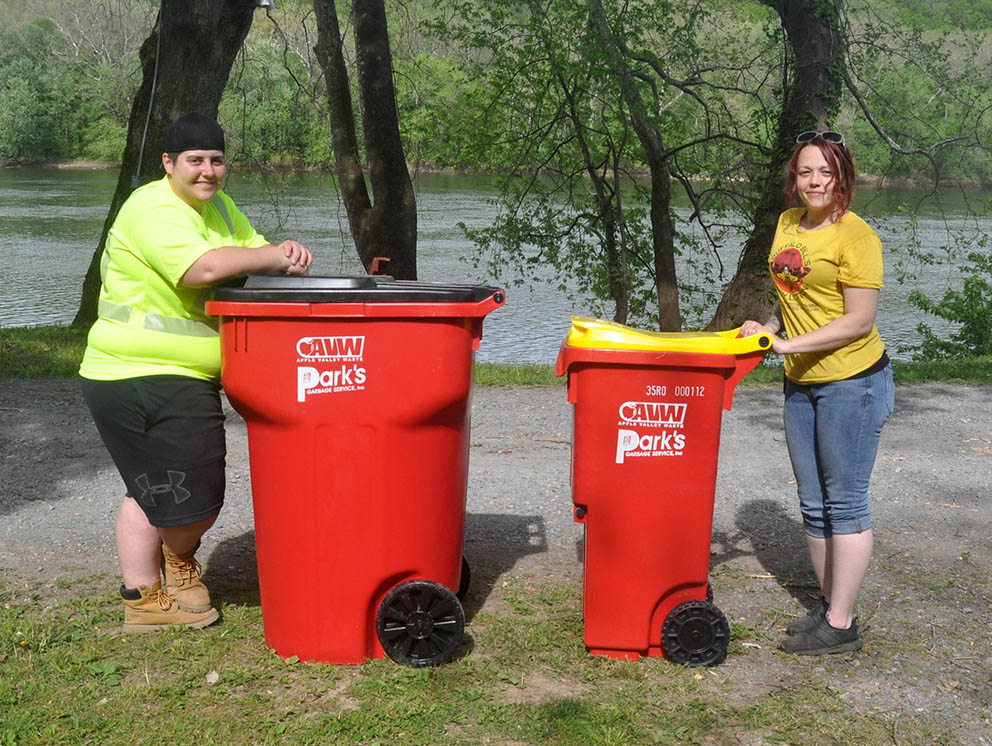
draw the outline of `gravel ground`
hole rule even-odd
[[[950,743],[992,745],[992,410],[992,387],[929,384],[898,387],[896,411],[885,428],[872,487],[876,550],[859,609],[866,647],[857,655],[797,660],[773,651],[784,624],[810,600],[811,583],[781,424],[781,390],[776,386],[740,387],[732,412],[724,412],[712,546],[712,575],[717,604],[745,633],[744,645],[712,672],[745,703],[772,690],[815,683],[832,690],[853,709],[893,716],[893,742],[898,744],[897,719],[905,714],[925,720]],[[102,572],[116,578],[112,528],[122,486],[82,403],[76,380],[0,380],[0,570],[8,582],[52,582]],[[472,441],[465,551],[473,570],[472,596],[483,607],[491,585],[510,571],[581,584],[581,527],[572,522],[569,483],[571,412],[562,387],[479,388],[473,393]],[[245,425],[228,407],[229,485],[225,510],[200,549],[209,576],[254,571],[253,531]]]

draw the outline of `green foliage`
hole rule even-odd
[[[992,184],[992,153],[985,143],[992,97],[987,81],[992,71],[986,33],[933,33],[931,26],[916,28],[899,23],[896,11],[866,4],[850,12],[858,20],[850,32],[849,53],[851,68],[860,75],[859,88],[872,113],[896,146],[882,139],[861,109],[850,105],[842,116],[861,173],[923,183],[958,180],[968,183]]]
[[[397,104],[398,110],[403,113],[400,120],[401,134],[408,160],[415,164],[442,167],[461,167],[481,162],[464,148],[466,134],[462,130],[473,120],[479,84],[471,78],[459,60],[431,53],[421,53],[411,59],[395,59]]]
[[[911,362],[893,361],[894,378],[897,384],[936,382],[992,384],[992,356],[978,357],[944,358],[928,361],[915,361]]]
[[[51,128],[36,126],[46,120],[46,101],[48,97],[40,78],[36,77],[33,62],[22,58],[0,67],[0,158],[21,159],[39,158],[56,148]]]
[[[82,105],[79,94],[83,85],[81,77],[71,64],[52,56],[50,49],[59,42],[59,34],[50,20],[40,19],[0,35],[3,52],[0,56],[0,159],[27,161],[69,157],[77,151],[80,143],[77,130],[77,114]]]
[[[621,184],[630,182],[619,170],[629,167],[632,156],[626,145],[634,139],[617,87],[583,6],[577,3],[493,2],[456,2],[451,18],[433,28],[439,37],[469,51],[465,76],[486,84],[472,93],[474,107],[464,109],[471,125],[451,128],[454,137],[462,139],[458,152],[475,152],[506,171],[502,186],[502,213],[493,225],[468,234],[481,249],[477,261],[488,261],[490,272],[499,277],[506,266],[523,270],[527,277],[544,276],[564,291],[591,293],[614,304],[625,320],[628,306],[641,311],[645,301],[636,290],[637,254],[650,256],[650,247],[638,246],[645,211],[635,206],[627,212],[621,200]],[[643,263],[650,273],[653,262]]]
[[[947,289],[941,300],[935,302],[919,291],[913,291],[909,297],[910,303],[919,309],[943,319],[960,325],[949,340],[938,337],[924,323],[917,326],[922,342],[913,357],[918,360],[931,360],[952,357],[992,356],[992,255],[974,251],[967,255],[967,264],[960,268],[964,278],[960,290]]]
[[[878,4],[888,8],[898,17],[901,22],[917,28],[931,30],[963,30],[992,29],[992,0],[886,0]]]
[[[127,127],[126,123],[112,117],[107,116],[85,122],[81,133],[82,141],[81,155],[98,161],[115,162],[120,160],[123,151],[127,133]]]
[[[118,159],[122,153],[131,100],[140,77],[136,75],[138,65],[133,31],[151,11],[147,2],[119,5],[110,17],[73,13],[70,8],[49,8],[54,18],[31,18],[30,8],[0,7],[0,22],[5,30],[0,36],[0,159],[27,160],[60,159]]]
[[[0,64],[5,65],[15,60],[26,59],[37,65],[41,65],[47,57],[47,51],[54,40],[58,38],[58,31],[54,23],[49,18],[36,18],[20,25],[16,29],[8,27],[2,33],[2,39],[3,43],[0,47]]]
[[[473,126],[462,130],[467,142],[460,150],[477,152],[504,174],[500,217],[490,226],[470,233],[490,274],[500,276],[506,266],[529,278],[546,278],[562,290],[602,299],[599,314],[649,326],[658,323],[655,252],[665,254],[665,238],[655,240],[650,188],[644,175],[650,161],[641,144],[645,136],[655,138],[668,151],[666,165],[695,196],[693,213],[673,212],[682,323],[700,326],[705,308],[711,310],[721,284],[714,247],[736,239],[740,227],[730,213],[751,213],[761,184],[747,176],[754,162],[764,162],[760,147],[773,139],[777,103],[761,82],[776,63],[780,34],[748,26],[731,28],[721,21],[719,3],[675,4],[663,0],[605,6],[610,30],[623,54],[622,65],[632,68],[631,85],[624,93],[615,61],[585,3],[461,0],[434,32],[464,50],[469,78],[486,84],[477,91]],[[749,60],[738,67],[726,60],[735,56]],[[669,211],[660,199],[656,209]]]
[[[477,362],[473,366],[473,384],[483,386],[494,386],[508,388],[516,386],[547,385],[562,384],[565,378],[557,378],[553,367],[548,365],[532,364],[501,364]]]
[[[238,61],[235,65],[220,104],[218,118],[228,134],[228,147],[234,161],[255,165],[286,164],[321,165],[329,160],[329,131],[325,112],[325,99],[318,69],[304,38],[316,34],[312,20],[297,16],[292,24],[271,23],[259,14]],[[304,13],[303,7],[290,7],[283,12]]]
[[[0,328],[0,378],[10,377],[23,378],[72,377],[77,375],[85,344],[88,330],[69,326],[40,326],[34,327]]]
[[[474,151],[507,169],[502,188],[504,210],[493,225],[468,234],[480,246],[479,262],[486,256],[491,274],[501,276],[505,266],[522,268],[527,276],[554,275],[552,282],[565,291],[591,292],[608,299],[616,288],[616,274],[625,272],[624,248],[619,246],[618,234],[625,218],[618,204],[619,192],[608,171],[617,165],[625,119],[617,114],[617,95],[602,72],[605,61],[590,36],[584,7],[575,3],[542,3],[518,2],[455,2],[451,20],[434,28],[440,37],[472,52],[467,63],[467,76],[486,82],[475,111],[467,110],[472,126],[452,129],[456,137],[464,138],[459,150]],[[571,279],[578,287],[567,287]]]
[[[595,77],[563,81],[585,95],[590,110],[601,109],[596,136],[633,137],[613,126],[620,112],[614,80],[608,97],[602,54],[588,33],[585,3],[420,0],[387,4],[402,136],[411,161],[417,165],[500,170],[545,166],[549,151],[521,148],[521,138],[557,123],[529,110],[527,101],[560,88],[560,82],[538,75],[584,63]],[[0,159],[119,159],[123,147],[133,94],[141,79],[136,46],[150,33],[158,3],[145,1],[114,5],[112,15],[98,19],[53,6],[47,19],[29,5],[0,5]],[[849,53],[868,101],[898,143],[909,149],[945,138],[962,138],[940,149],[935,158],[941,177],[992,183],[992,158],[966,134],[987,131],[989,60],[987,43],[991,0],[906,1],[850,4]],[[760,143],[769,144],[779,103],[781,28],[770,4],[748,0],[709,0],[688,5],[656,1],[607,6],[619,35],[644,63],[661,61],[674,78],[688,79],[697,70],[706,70],[708,109],[703,113],[689,97],[662,84],[656,126],[672,142],[715,130]],[[271,17],[259,12],[221,104],[221,120],[229,132],[235,157],[250,164],[330,165],[330,140],[322,76],[311,51],[316,34],[309,1],[280,2]],[[894,156],[849,100],[838,115],[838,126],[849,126],[861,171],[901,178],[932,178],[934,163],[922,156]],[[690,178],[741,179],[741,167],[754,160],[737,142],[713,142],[679,154],[676,168]],[[543,12],[554,46],[542,56],[540,47],[550,41],[528,31],[532,10]],[[619,165],[637,169],[645,167],[634,147]],[[534,68],[506,68],[493,53],[525,65],[533,58]],[[507,98],[504,112],[489,111],[495,92]],[[340,4],[344,32],[349,35],[347,4]],[[573,142],[561,158],[573,156],[578,143]],[[641,78],[642,95],[651,90]]]

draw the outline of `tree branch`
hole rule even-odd
[[[896,142],[876,118],[846,68],[845,69],[844,78],[845,84],[869,122],[878,134],[889,146],[892,150],[905,155],[923,155],[937,168],[934,158],[934,154],[947,145],[972,139],[970,136],[958,136],[943,139],[925,148],[906,148]]]

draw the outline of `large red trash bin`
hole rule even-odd
[[[248,277],[242,287],[219,287],[206,305],[207,312],[220,317],[223,386],[233,407],[244,417],[247,426],[260,594],[266,643],[281,656],[338,664],[358,663],[385,655],[411,666],[434,665],[448,659],[462,638],[464,615],[455,593],[468,577],[463,555],[472,360],[481,338],[483,317],[503,303],[503,290],[489,287],[393,281],[390,277]]]
[[[594,319],[573,318],[571,330],[558,355],[556,373],[568,376],[568,401],[574,405],[571,475],[574,519],[584,525],[584,573],[583,606],[586,648],[594,655],[634,660],[642,656],[663,656],[688,665],[714,665],[724,659],[730,634],[725,616],[712,602],[708,581],[710,546],[722,410],[731,408],[735,385],[759,363],[772,342],[768,334],[739,339],[736,332],[666,334],[646,332]]]

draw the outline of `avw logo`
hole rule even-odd
[[[301,360],[309,360],[332,361],[341,360],[354,361],[363,359],[365,336],[329,336],[327,337],[305,337],[298,340],[296,350]]]
[[[686,403],[643,402],[627,401],[619,406],[619,416],[623,422],[633,425],[642,425],[660,427],[670,427],[679,428],[683,427],[687,407]]]

